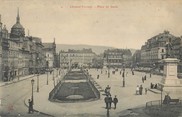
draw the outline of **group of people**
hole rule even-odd
[[[157,89],[157,85],[158,87],[157,83],[155,84],[151,83],[151,87],[150,85],[151,89]]]
[[[143,87],[144,86],[140,85],[141,86],[137,85],[136,90],[136,95],[142,95],[143,93]],[[147,90],[148,91],[146,87],[145,89],[145,94],[147,94]]]
[[[146,79],[146,75],[142,77],[142,83],[143,81],[143,84]]]
[[[112,97],[110,91],[111,88],[108,84],[106,88],[105,87],[105,91],[106,97],[104,99],[106,106],[105,108],[107,109],[111,109],[112,103],[114,104],[114,109],[116,109],[116,106],[118,102],[117,96],[115,94],[115,96],[112,100]]]

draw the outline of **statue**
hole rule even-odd
[[[169,42],[168,42],[165,47],[166,47],[166,58],[173,58],[173,56],[172,49],[173,51],[172,44]]]

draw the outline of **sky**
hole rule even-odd
[[[19,7],[20,17],[20,21],[25,29],[26,36],[29,29],[29,35],[42,38],[42,42],[53,42],[54,37],[57,44],[79,44],[96,45],[109,46],[119,48],[129,48],[140,49],[143,44],[150,38],[154,36],[167,30],[172,34],[176,36],[182,36],[182,0],[30,0],[0,0],[0,9],[1,19],[2,23],[6,25],[7,29],[10,31],[12,26],[16,23],[17,9]]]

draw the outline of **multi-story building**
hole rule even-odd
[[[93,49],[87,49],[77,50],[73,50],[69,49],[68,51],[60,51],[60,66],[64,68],[67,68],[71,66],[74,67],[89,67],[92,63],[93,58],[97,55],[91,50]]]
[[[104,66],[109,67],[129,67],[131,65],[132,55],[131,51],[128,49],[107,49],[109,50],[105,50],[104,53]]]
[[[3,74],[2,69],[2,28],[1,15],[0,16],[0,82],[2,79],[2,72]]]
[[[23,27],[20,22],[19,10],[17,13],[16,23],[12,26],[10,35],[10,39],[14,42],[12,43],[16,43],[17,44],[13,44],[15,48],[18,48],[18,50],[14,50],[13,55],[15,55],[12,60],[12,63],[14,63],[16,59],[14,58],[18,58],[16,63],[20,63],[18,65],[18,70],[16,72],[17,75],[14,75],[18,77],[22,76],[29,75],[29,60],[30,56],[29,54],[30,50],[28,40],[29,39],[25,37],[25,32]],[[13,51],[13,48],[12,49]]]
[[[0,36],[0,82],[2,79],[2,38]]]
[[[170,31],[164,31],[164,32],[157,35],[149,39],[148,40],[141,48],[141,57],[140,66],[147,67],[149,67],[154,64],[157,65],[159,61],[160,60],[166,58],[166,45],[167,43],[171,43],[172,41],[176,39],[177,38],[168,32]]]
[[[60,56],[57,52],[55,58],[55,66],[56,68],[60,68]]]
[[[56,53],[56,49],[55,38],[53,43],[43,43],[44,48],[43,49],[44,54],[45,52],[45,56],[46,60],[45,59],[48,68],[51,70],[52,69],[55,67],[56,67],[56,61],[55,63]]]
[[[7,31],[5,24],[4,27],[3,27],[1,32],[2,42],[2,77],[3,81],[7,81],[9,77],[10,72],[9,71],[9,43],[8,39],[9,41],[9,36],[8,29]]]
[[[95,56],[92,61],[92,65],[89,67],[98,68],[103,68],[104,61],[103,57],[103,53],[99,55],[97,55]]]
[[[2,73],[1,73],[4,81],[8,81],[13,79],[15,78],[19,78],[19,77],[35,73],[38,71],[44,71],[44,70],[46,66],[46,59],[45,54],[43,50],[44,47],[40,38],[34,37],[25,37],[25,32],[23,27],[20,22],[19,10],[17,13],[16,23],[12,26],[11,31],[11,33],[9,33],[5,25],[2,29],[2,24],[0,19],[0,37],[2,45],[2,52],[0,51],[0,56],[1,54],[2,53],[2,57],[0,59],[1,60],[3,61],[0,64],[2,63],[1,67],[2,69]]]
[[[133,67],[139,67],[140,62],[141,58],[141,50],[136,50],[132,57],[133,65]]]
[[[180,60],[179,64],[178,65],[178,74],[179,72],[182,73],[182,37],[177,37],[176,39],[171,42],[172,47],[172,51],[173,57],[178,58],[176,59]]]

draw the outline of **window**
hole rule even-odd
[[[161,55],[161,58],[164,59],[164,57],[165,56]]]

